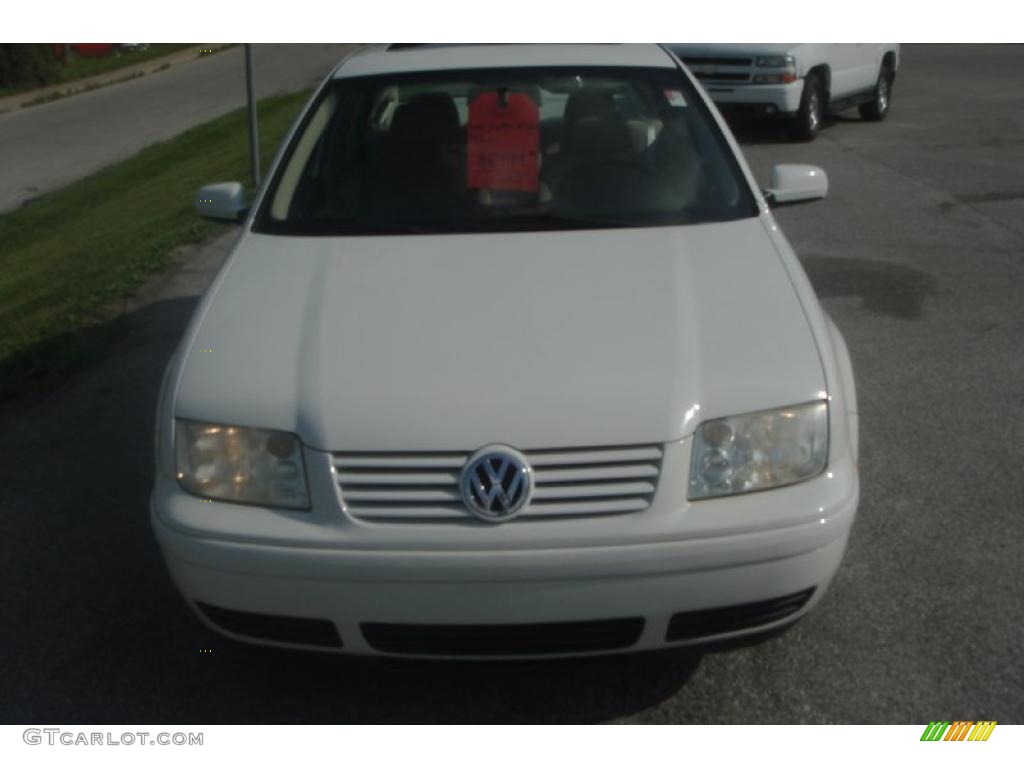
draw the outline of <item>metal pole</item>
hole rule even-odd
[[[246,87],[247,91],[249,126],[251,178],[254,190],[258,188],[260,183],[259,148],[256,103],[255,99],[252,54],[252,44],[245,44]]]

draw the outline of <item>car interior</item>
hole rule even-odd
[[[292,221],[342,221],[423,227],[545,217],[559,220],[622,221],[672,216],[735,204],[739,189],[721,180],[732,176],[713,166],[721,153],[706,151],[714,137],[693,120],[680,93],[665,94],[643,81],[572,77],[539,84],[416,83],[354,89],[354,98],[341,98],[320,104],[331,111],[314,146],[299,146],[274,194],[273,216]],[[530,167],[515,185],[503,184],[501,174],[475,184],[469,165],[487,150],[473,138],[491,129],[485,138],[512,145],[516,163]],[[472,115],[481,94],[524,96],[533,104],[531,120],[474,124]]]

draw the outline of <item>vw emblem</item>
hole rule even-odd
[[[506,446],[492,445],[481,449],[472,455],[463,468],[460,480],[460,493],[467,508],[481,519],[491,522],[502,522],[510,519],[520,512],[527,504],[533,492],[533,473],[526,458],[519,452]]]

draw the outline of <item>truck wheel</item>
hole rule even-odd
[[[811,141],[816,138],[820,130],[825,112],[826,100],[823,84],[819,75],[813,72],[806,76],[800,106],[791,127],[791,132],[794,138],[801,141]]]
[[[893,73],[888,63],[883,63],[871,100],[859,106],[859,112],[862,119],[877,122],[885,119],[890,108],[893,78]]]

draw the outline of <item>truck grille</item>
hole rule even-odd
[[[752,58],[732,57],[685,57],[681,60],[688,66],[695,65],[711,65],[737,67],[747,67],[751,66],[753,62]]]
[[[659,445],[608,448],[537,450],[524,452],[533,470],[535,487],[532,499],[517,519],[535,519],[639,512],[649,507],[657,488],[663,451]],[[475,519],[463,504],[459,490],[459,479],[462,468],[471,454],[467,452],[423,452],[419,453],[335,453],[332,459],[346,512],[359,519],[382,521],[437,521]]]
[[[751,79],[749,73],[743,72],[717,72],[713,73],[696,70],[693,73],[696,78],[702,82],[728,82],[732,83],[747,82]]]
[[[750,68],[753,62],[751,58],[705,57],[689,57],[682,59],[696,78],[702,82],[727,82],[732,83],[749,82],[751,77]]]

